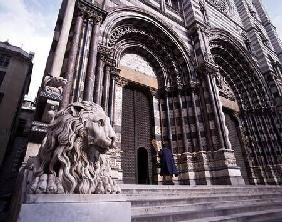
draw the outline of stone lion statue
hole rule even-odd
[[[108,159],[105,154],[109,149],[114,148],[115,134],[113,129],[110,124],[110,121],[101,107],[95,103],[83,101],[71,104],[64,110],[57,113],[49,127],[47,134],[42,143],[37,156],[29,159],[25,168],[28,172],[27,181],[27,193],[77,193],[81,194],[102,193],[119,193],[120,189],[116,183],[111,177],[111,171]]]

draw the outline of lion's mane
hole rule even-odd
[[[115,182],[111,179],[109,162],[103,157],[95,147],[96,146],[89,148],[88,133],[86,126],[87,121],[99,121],[97,115],[105,115],[103,109],[95,103],[85,102],[70,104],[65,110],[58,112],[55,116],[53,121],[49,127],[47,134],[39,150],[38,159],[38,169],[34,172],[34,176],[38,178],[36,181],[37,185],[32,185],[33,192],[36,193],[45,189],[45,187],[38,184],[42,181],[47,180],[46,184],[46,192],[59,192],[59,187],[64,190],[63,193],[111,193],[116,192],[115,188]],[[94,117],[94,120],[88,118],[89,116]],[[105,150],[111,147],[105,148]]]

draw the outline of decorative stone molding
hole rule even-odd
[[[122,25],[124,26],[119,26],[114,29],[111,33],[108,45],[111,47],[115,45],[115,44],[118,40],[119,39],[124,35],[128,33],[135,33],[146,34],[145,31],[140,30],[136,28],[132,25]]]
[[[108,65],[113,66],[115,66],[115,60],[108,57],[107,55],[101,54],[100,57],[102,61]]]
[[[66,84],[67,84],[67,80],[61,77],[58,77],[46,76],[43,81],[43,86],[41,90],[40,91],[40,97],[45,97],[48,99],[56,101],[61,101],[62,97],[63,89]]]
[[[62,97],[63,91],[64,86],[67,84],[67,80],[61,77],[46,76],[43,81],[43,87],[40,93],[40,95],[48,98],[54,100],[60,101]]]
[[[25,167],[27,177],[27,192],[39,194],[42,193],[69,193],[88,194],[95,193],[99,194],[108,193],[120,193],[120,188],[111,177],[111,169],[109,159],[105,153],[110,149],[114,147],[115,138],[115,134],[110,124],[110,121],[101,107],[95,103],[83,101],[70,104],[66,109],[61,111],[56,114],[54,119],[48,128],[47,134],[44,139],[40,147],[38,155],[29,159]]]
[[[100,53],[106,55],[110,57],[114,52],[114,49],[113,48],[109,48],[103,45],[99,44],[98,47],[99,54]]]
[[[48,124],[36,121],[34,121],[33,120],[32,125],[31,131],[34,132],[45,133],[47,132]]]

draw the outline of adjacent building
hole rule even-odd
[[[168,144],[172,150],[179,173],[178,177],[173,178],[174,182],[185,185],[250,184],[282,184],[282,109],[282,78],[281,74],[282,44],[260,0],[97,0],[63,0],[59,14],[41,88],[38,93],[36,114],[32,129],[32,135],[28,147],[28,154],[35,154],[56,111],[64,108],[70,103],[83,100],[92,101],[101,105],[109,116],[117,135],[117,151],[110,153],[112,169],[116,172],[115,177],[124,183],[140,183],[157,184],[162,182],[162,178],[159,174],[158,156],[151,143],[152,139]]]
[[[2,163],[5,155],[11,151],[12,151],[12,143],[14,136],[16,132],[16,126],[18,114],[19,114],[24,97],[28,93],[29,85],[31,80],[31,76],[33,64],[32,62],[34,55],[33,53],[28,53],[18,47],[12,45],[7,42],[0,42],[0,166]],[[10,140],[10,146],[8,145]]]

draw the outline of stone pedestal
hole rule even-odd
[[[70,194],[31,194],[26,196],[26,199],[21,207],[17,222],[67,222],[71,221],[80,222],[104,222],[108,221],[115,222],[131,222],[131,203],[125,201],[124,195],[104,195],[94,194],[90,195]]]
[[[192,153],[187,152],[182,154],[179,158],[179,164],[180,169],[179,178],[180,184],[199,185],[245,185],[244,181],[241,175],[241,170],[237,165],[233,150],[222,149],[215,151],[203,151]]]

